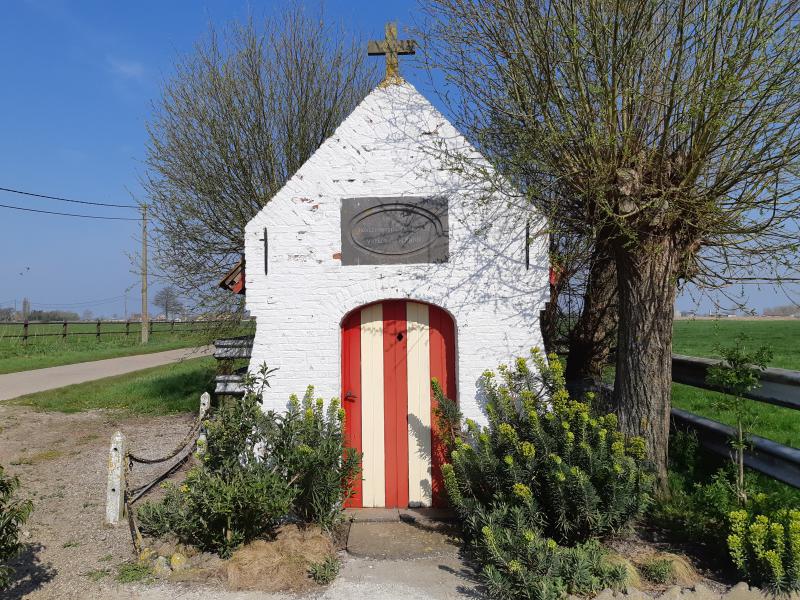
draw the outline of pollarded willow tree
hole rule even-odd
[[[154,247],[156,263],[183,297],[209,312],[236,312],[235,295],[219,290],[216,284],[241,257],[245,224],[261,209],[367,94],[377,80],[373,70],[365,61],[364,44],[326,20],[322,10],[311,11],[294,2],[282,14],[258,24],[252,21],[226,29],[221,35],[214,31],[176,64],[174,75],[166,81],[148,127],[147,172],[144,184],[155,221]]]
[[[428,0],[427,42],[431,65],[443,69],[460,102],[461,124],[509,178],[522,186],[532,202],[562,234],[608,245],[616,270],[619,325],[614,399],[625,431],[645,436],[661,482],[665,482],[670,402],[673,305],[679,284],[690,281],[713,285],[745,278],[768,279],[793,277],[798,264],[798,158],[800,154],[800,27],[796,0]]]

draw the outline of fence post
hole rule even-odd
[[[96,337],[98,341],[100,338],[101,333],[100,329],[101,327],[101,323],[99,319],[98,318],[96,325]]]
[[[66,320],[63,323],[62,335],[62,339],[66,339],[67,335],[67,332],[68,324]]]
[[[170,334],[173,334],[174,332],[174,327],[175,321],[173,320],[171,321]]]
[[[108,468],[106,523],[110,525],[116,525],[123,519],[125,510],[125,494],[126,484],[125,480],[127,453],[127,444],[125,436],[120,430],[112,436]]]
[[[211,398],[209,392],[205,392],[200,396],[199,419],[201,425],[196,444],[196,456],[199,458],[205,455],[207,439],[205,426],[202,423],[208,412],[210,407],[210,402]]]
[[[153,330],[153,321],[151,320],[149,321],[148,322],[148,330],[149,334],[152,334]]]
[[[23,324],[23,341],[27,341],[28,339],[28,332],[29,324],[27,319],[26,318]]]

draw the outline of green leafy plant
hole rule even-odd
[[[500,503],[523,509],[543,532],[560,543],[573,543],[621,531],[641,515],[649,503],[653,479],[649,470],[642,438],[627,438],[619,431],[615,414],[593,417],[588,403],[571,400],[565,388],[561,364],[555,356],[549,357],[549,364],[540,352],[532,351],[533,370],[525,359],[518,359],[513,369],[500,367],[499,376],[487,371],[483,379],[489,428],[481,428],[469,420],[456,441],[450,457],[448,493],[455,508],[467,515]]]
[[[744,510],[730,512],[730,533],[727,541],[731,558],[739,571],[750,583],[768,588],[775,593],[787,593],[800,590],[800,510],[780,510],[770,517],[762,514],[754,514]]]
[[[605,560],[605,553],[595,538],[627,529],[642,514],[649,502],[653,481],[641,438],[627,438],[618,431],[615,415],[593,416],[588,403],[571,400],[565,388],[562,367],[556,356],[545,357],[534,349],[529,360],[518,358],[513,368],[500,367],[498,375],[486,371],[483,380],[489,426],[482,428],[468,419],[465,427],[451,426],[454,436],[444,444],[450,447],[450,463],[442,467],[449,500],[459,515],[467,544],[482,565],[482,575],[494,598],[558,598],[567,593],[586,594],[607,587],[621,587],[625,581],[625,568]],[[438,416],[441,422],[454,413],[450,402],[435,383],[433,387],[440,409]]]
[[[772,351],[765,345],[754,351],[748,351],[745,345],[745,336],[741,335],[736,338],[734,345],[727,347],[717,347],[723,361],[709,368],[706,377],[708,383],[721,389],[724,393],[722,399],[716,402],[719,407],[733,412],[736,423],[736,438],[731,441],[731,445],[734,450],[737,468],[736,489],[740,505],[744,505],[747,501],[744,470],[744,452],[747,446],[748,431],[752,426],[754,417],[751,408],[751,402],[743,396],[760,385],[760,372],[766,368],[767,363],[772,357]]]
[[[651,514],[655,523],[677,539],[699,543],[707,547],[711,558],[730,559],[748,582],[780,592],[797,588],[796,556],[798,525],[796,508],[800,506],[800,491],[752,471],[745,471],[744,493],[741,497],[737,485],[738,465],[729,461],[723,462],[724,468],[718,468],[712,456],[701,453],[695,434],[675,434],[671,442],[670,495],[658,499]],[[779,531],[783,531],[784,539],[780,540]]]
[[[669,494],[659,498],[651,513],[654,522],[682,539],[708,543],[724,546],[729,512],[739,507],[732,468],[725,468],[717,471],[703,482],[692,481],[690,477],[681,472],[671,471],[668,478]]]
[[[323,398],[314,398],[314,387],[309,385],[301,401],[296,395],[291,396],[287,412],[278,417],[276,435],[270,451],[270,461],[291,481],[296,492],[292,507],[293,514],[302,521],[316,523],[329,530],[342,517],[344,502],[352,493],[353,483],[360,471],[360,455],[353,449],[345,446],[343,429],[344,412],[336,399],[330,401],[326,409]]]
[[[143,532],[154,535],[174,534],[183,542],[226,557],[238,546],[257,537],[269,534],[289,513],[295,492],[291,485],[264,456],[268,452],[276,425],[274,418],[261,410],[260,399],[271,372],[264,366],[259,375],[248,382],[248,391],[241,400],[223,404],[213,418],[206,422],[207,446],[200,465],[191,469],[182,485],[167,485],[165,498],[158,505],[144,504],[138,512]]]
[[[313,388],[309,387],[302,402],[293,397],[286,415],[262,411],[261,399],[272,372],[264,365],[256,376],[248,379],[245,398],[224,404],[206,424],[207,440],[201,464],[189,471],[182,486],[167,485],[165,497],[158,502],[143,504],[138,511],[142,532],[158,537],[173,533],[182,542],[227,557],[240,545],[258,537],[269,537],[279,523],[292,518],[330,528],[341,516],[344,502],[358,473],[360,458],[352,449],[344,448],[343,413],[335,399],[326,408],[322,399],[313,400]]]
[[[323,561],[311,564],[308,571],[311,578],[317,583],[321,585],[328,585],[334,581],[339,572],[340,566],[340,562],[336,556],[329,556]]]
[[[695,433],[677,432],[672,437],[670,444],[669,494],[657,499],[649,515],[654,524],[664,529],[675,541],[692,541],[725,549],[730,513],[740,508],[756,514],[770,515],[782,509],[800,506],[800,491],[752,471],[745,471],[744,485],[746,504],[741,506],[737,486],[737,465],[701,451]],[[718,556],[727,554],[719,551]]]
[[[675,575],[673,561],[667,558],[655,558],[645,562],[639,566],[639,570],[644,577],[649,581],[659,584],[665,584],[673,581]]]
[[[127,562],[120,565],[117,570],[116,580],[120,583],[135,583],[152,581],[154,577],[153,569],[149,564],[141,562]]]
[[[28,500],[20,500],[14,497],[19,487],[19,478],[5,474],[3,467],[0,464],[0,590],[10,586],[12,569],[4,563],[14,558],[21,551],[22,545],[19,540],[20,529],[29,516],[32,510],[32,503]]]
[[[491,597],[499,599],[534,598],[538,600],[556,600],[568,594],[589,595],[605,588],[620,589],[624,586],[627,575],[625,566],[606,560],[607,553],[596,539],[569,547],[560,546],[551,538],[544,538],[540,532],[533,528],[518,508],[499,507],[489,514],[475,519],[469,526],[485,523],[470,544],[471,551],[481,564],[481,577]]]

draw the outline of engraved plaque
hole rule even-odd
[[[428,198],[418,197],[382,198],[380,197],[343,199],[341,213],[342,265],[435,263],[448,262],[448,223],[447,202],[445,198],[432,197]]]

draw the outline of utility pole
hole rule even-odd
[[[148,282],[147,280],[148,264],[147,249],[148,251],[147,230],[147,205],[142,203],[142,240],[141,263],[141,275],[142,279],[141,284],[141,344],[147,344],[149,339],[148,293]]]

